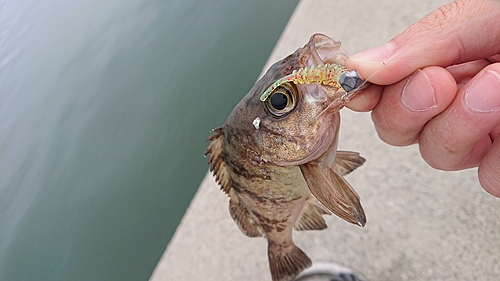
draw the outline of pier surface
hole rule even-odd
[[[355,269],[372,281],[387,280],[500,280],[500,200],[486,193],[479,185],[476,169],[454,172],[445,172],[432,169],[421,159],[417,146],[393,147],[384,143],[378,138],[368,113],[358,113],[343,109],[339,149],[360,152],[368,161],[346,178],[359,194],[367,216],[367,225],[362,229],[333,216],[326,217],[328,228],[322,231],[309,231],[293,232],[296,243],[315,262],[336,262]],[[267,241],[262,238],[249,238],[242,234],[229,215],[227,196],[221,191],[211,175],[207,174],[169,245],[151,277],[151,281],[182,280],[196,281],[245,280],[271,280],[267,258]],[[379,1],[361,0],[356,1],[306,0],[300,2],[269,59],[266,67],[304,45],[313,33],[320,32],[342,42],[343,48],[351,54],[382,44],[431,11],[448,2],[425,0],[398,1],[388,0]]]

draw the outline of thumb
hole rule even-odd
[[[374,48],[354,55],[346,61],[346,66],[351,69],[355,69],[364,77],[371,82],[383,85],[392,84],[406,77],[418,69],[431,65],[445,67],[452,65],[493,56],[500,53],[500,5],[500,1],[490,0],[457,0],[432,12],[408,28],[402,33],[383,45]]]

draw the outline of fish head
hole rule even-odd
[[[296,84],[292,82],[285,83],[276,88],[265,101],[261,101],[260,97],[265,90],[277,80],[301,68],[329,64],[343,65],[348,56],[341,48],[340,43],[322,34],[314,34],[307,44],[282,60],[275,63],[254,86],[235,108],[226,121],[226,130],[239,130],[228,135],[243,134],[252,140],[243,142],[246,150],[252,150],[254,160],[259,161],[269,162],[282,166],[300,165],[309,162],[318,158],[327,151],[337,138],[338,127],[340,122],[339,110],[343,108],[347,101],[346,94],[354,95],[356,91],[346,93],[341,87],[319,84]]]

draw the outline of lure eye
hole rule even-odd
[[[362,85],[364,81],[362,79],[358,72],[354,70],[353,70],[345,72],[341,75],[339,79],[339,83],[343,89],[347,92],[349,92],[358,88]]]
[[[276,117],[281,117],[287,114],[292,111],[296,107],[297,101],[297,91],[296,86],[290,83],[287,83],[282,85],[277,88],[270,94],[265,103],[267,108],[270,113]]]

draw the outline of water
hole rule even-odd
[[[232,108],[253,84],[295,6],[297,1],[170,0],[166,1],[142,0],[0,0],[0,280],[147,280],[159,259],[207,169],[206,160],[202,157],[211,128],[221,125]]]

